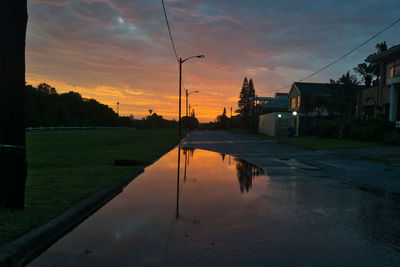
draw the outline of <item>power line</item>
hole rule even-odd
[[[169,23],[167,15],[165,6],[164,1],[165,0],[161,0],[162,6],[163,6],[163,10],[167,26],[169,34],[170,39],[175,56],[177,61],[179,62],[179,58],[174,44],[173,38],[171,32]]]
[[[326,69],[340,61],[349,55],[363,46],[381,34],[393,26],[400,21],[400,18],[398,19],[377,33],[375,34],[367,40],[362,43],[345,54],[339,58],[317,71],[299,80],[299,82],[301,82],[310,78],[321,72]],[[279,91],[282,90],[291,86],[292,85],[290,85],[281,88],[275,91]]]

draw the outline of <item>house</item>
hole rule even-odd
[[[293,126],[293,121],[292,114],[288,112],[271,112],[273,113],[269,113],[262,115],[259,116],[258,126],[259,132],[260,132],[269,136],[271,136],[282,137],[287,136],[287,130],[288,128]]]
[[[294,82],[292,86],[288,96],[289,102],[289,110],[293,112],[293,111],[300,112],[300,108],[302,104],[302,96],[304,97],[306,95],[315,96],[332,97],[332,85],[328,83],[310,83],[298,82]],[[315,114],[313,111],[310,115]],[[324,116],[327,112],[323,112]],[[304,100],[303,103],[304,105]]]
[[[257,97],[257,104],[259,104],[263,109],[274,110],[287,110],[288,104],[288,93],[275,93],[275,95],[272,99],[272,97]]]
[[[400,110],[399,106],[400,100],[400,45],[397,45],[382,53],[371,55],[365,60],[370,63],[374,63],[380,65],[380,77],[378,86],[366,88],[360,91],[358,96],[359,116],[377,115],[386,118],[391,121],[400,121]]]
[[[317,115],[322,116],[327,116],[328,114],[327,110],[323,108],[317,110],[313,108],[308,108],[303,105],[308,105],[308,104],[305,98],[309,96],[329,97],[330,99],[332,96],[332,85],[328,83],[316,83],[294,82],[289,92],[288,97],[288,104],[289,110],[292,115],[292,127],[294,127],[294,133],[296,136],[303,135],[307,135],[312,134],[312,131],[316,129],[317,124],[317,120],[315,118]],[[307,112],[303,111],[307,110]]]
[[[259,132],[263,133],[270,136],[277,136],[281,137],[287,135],[287,128],[291,127],[292,122],[290,113],[287,112],[288,108],[288,93],[275,93],[275,97],[256,97],[256,104],[261,112],[266,114],[259,116],[258,124],[258,128]]]

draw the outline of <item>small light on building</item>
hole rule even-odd
[[[278,114],[278,118],[281,118],[282,116],[282,114]]]
[[[293,111],[292,115],[293,113],[293,116],[297,116],[297,111]]]

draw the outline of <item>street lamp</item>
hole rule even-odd
[[[197,91],[193,91],[189,93],[187,88],[186,90],[185,88],[186,98],[186,116],[190,116],[188,115],[190,113],[190,109],[189,108],[189,113],[188,112],[188,98],[190,94],[195,93],[199,93],[199,91],[195,90]]]
[[[192,56],[185,59],[179,58],[179,123],[178,121],[179,129],[179,136],[181,136],[181,94],[182,76],[182,64],[186,61],[192,58],[204,58],[204,55],[199,55],[195,56]]]

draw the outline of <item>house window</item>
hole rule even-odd
[[[296,102],[297,98],[293,97],[295,98],[291,98],[291,106],[292,110],[294,108],[296,108]]]
[[[394,77],[394,73],[395,69],[393,65],[389,70],[389,79],[390,79]]]
[[[299,96],[301,95],[297,96],[297,107],[300,107],[301,101],[301,96]]]

